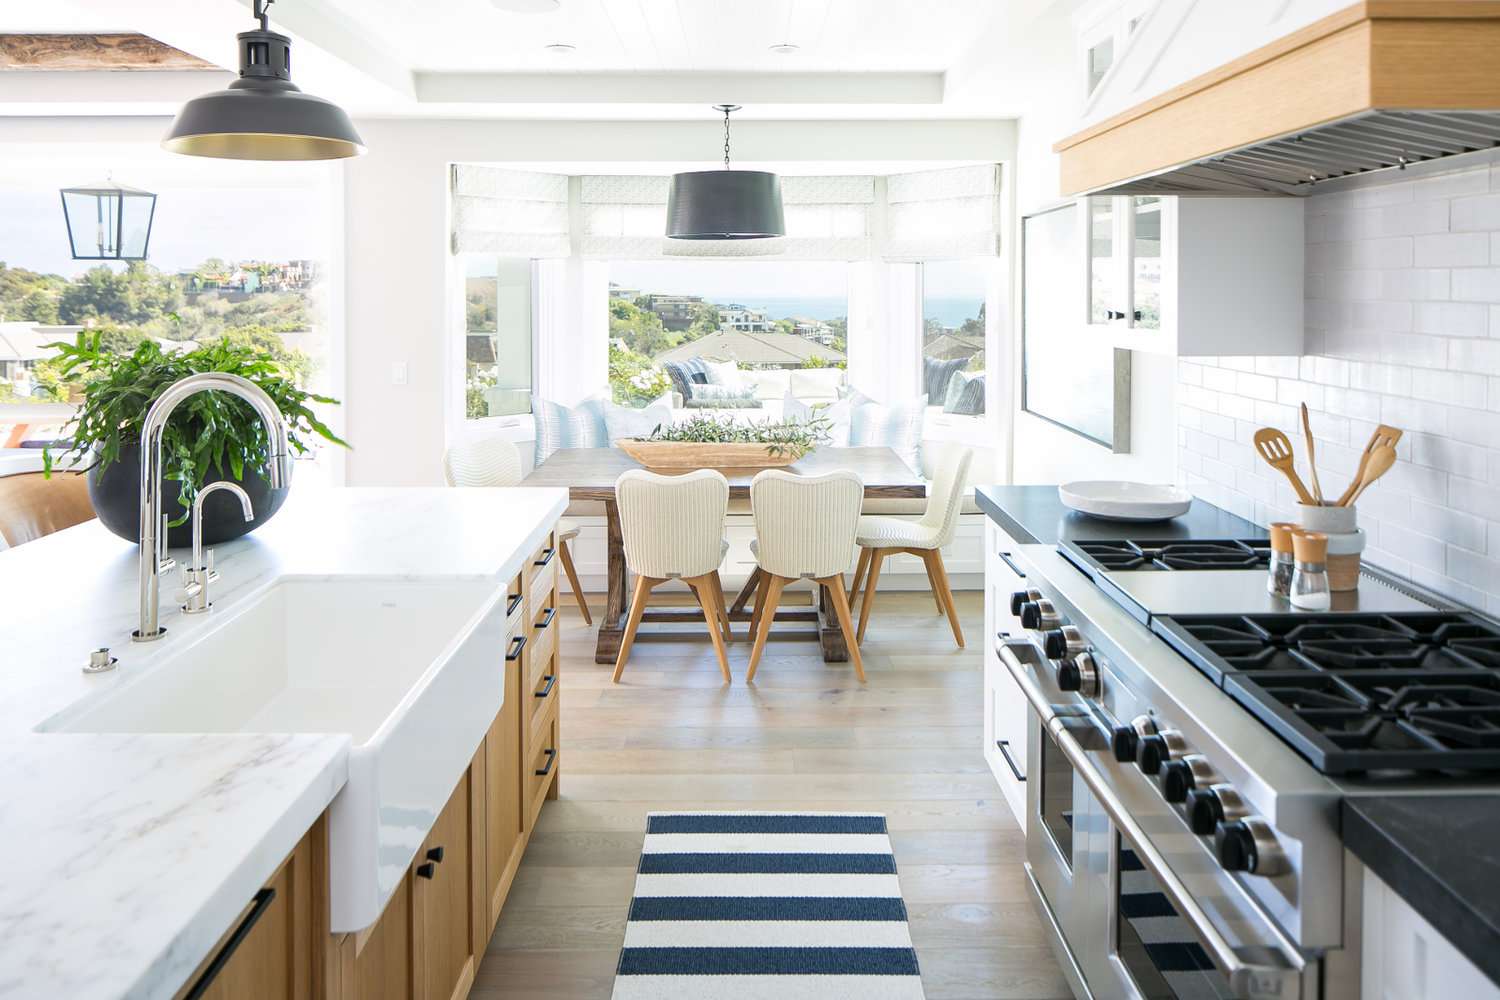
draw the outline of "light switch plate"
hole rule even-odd
[[[400,386],[407,384],[408,378],[408,367],[406,362],[402,361],[397,361],[392,364],[391,374],[392,384]]]

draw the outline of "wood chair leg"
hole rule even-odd
[[[924,551],[923,557],[930,578],[933,582],[934,592],[940,596],[942,605],[946,611],[958,648],[966,648],[950,585],[940,551],[933,549]]]
[[[752,643],[758,631],[759,624],[765,605],[765,596],[767,592],[767,576],[757,568],[755,577],[756,585],[754,603],[748,636]]]
[[[586,624],[592,625],[592,619],[583,590],[577,576],[568,541],[562,540],[559,544],[559,553],[563,569],[566,575],[575,600]]]
[[[732,644],[735,640],[727,609],[725,592],[719,571],[715,570],[711,575],[711,582],[719,619],[722,624],[725,642]]]
[[[720,600],[712,590],[715,586],[713,575],[708,575],[684,579],[686,583],[693,588],[698,597],[713,646],[726,684],[732,683],[732,678],[727,659],[727,651],[722,634],[719,608]]]
[[[651,590],[656,585],[665,581],[638,574],[625,628],[612,677],[612,683],[618,683],[627,660]]]
[[[826,586],[838,621],[848,647],[850,657],[859,680],[865,683],[866,677],[858,644],[856,640],[848,596],[845,590],[842,573],[819,581]]]
[[[934,573],[931,561],[927,557],[927,550],[915,549],[910,549],[906,552],[922,559],[927,577],[929,581],[929,588],[935,603],[937,613],[942,616],[946,611],[940,591],[940,582]]]
[[[873,553],[871,563],[862,601],[858,628],[856,636],[856,643],[862,643],[865,635],[875,598],[875,593],[882,565],[887,553],[887,549],[876,549]]]
[[[757,607],[763,606],[759,620],[746,678],[747,683],[753,681],[759,662],[764,650],[782,591],[788,581],[786,578],[767,573],[764,580],[765,593]]]
[[[862,583],[870,565],[873,550],[862,545],[852,583],[848,593],[854,601],[858,600]]]

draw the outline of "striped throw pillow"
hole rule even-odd
[[[883,446],[891,448],[913,471],[921,471],[920,448],[925,414],[928,398],[926,394],[894,404],[883,405],[861,397],[855,402],[850,428],[849,446],[853,447],[868,446]]]
[[[609,446],[609,437],[604,414],[604,401],[599,398],[591,398],[569,407],[533,395],[532,404],[536,433],[534,463],[539,466],[556,450],[566,448],[600,448]]]

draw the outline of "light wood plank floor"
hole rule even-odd
[[[824,664],[814,642],[784,641],[768,646],[753,688],[743,684],[750,646],[739,623],[730,653],[735,683],[724,689],[707,635],[695,639],[637,642],[620,685],[610,684],[611,667],[593,663],[593,634],[568,600],[563,602],[561,798],[545,807],[472,992],[476,1000],[605,1000],[610,994],[648,810],[660,809],[868,810],[886,813],[927,995],[931,1000],[1060,1000],[1069,996],[1025,887],[1023,839],[981,756],[982,603],[978,592],[956,594],[969,650],[955,650],[948,625],[927,593],[881,593],[863,648],[869,684],[859,685],[849,664]]]

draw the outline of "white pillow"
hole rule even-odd
[[[883,405],[859,396],[849,402],[853,404],[853,417],[850,427],[849,445],[853,447],[868,446],[883,446],[891,448],[914,472],[921,472],[920,447],[928,396],[923,395],[889,405]]]
[[[788,394],[791,372],[785,369],[755,369],[742,372],[741,375],[752,387],[756,398],[763,401],[780,400]]]
[[[838,369],[797,369],[790,372],[789,392],[795,398],[807,400],[832,400],[838,398],[840,386],[844,383],[845,371]]]
[[[640,409],[606,403],[604,410],[604,420],[610,445],[622,438],[647,438],[657,427],[670,425],[672,421],[672,409],[663,403],[656,403]]]
[[[740,392],[748,388],[746,381],[734,361],[720,362],[709,361],[705,359],[704,363],[707,370],[707,375],[710,383],[727,387],[731,392]]]
[[[829,403],[812,404],[788,395],[783,402],[782,419],[795,419],[804,423],[818,418],[828,423],[826,445],[832,447],[847,447],[850,443],[850,435],[854,404],[849,398]]]

